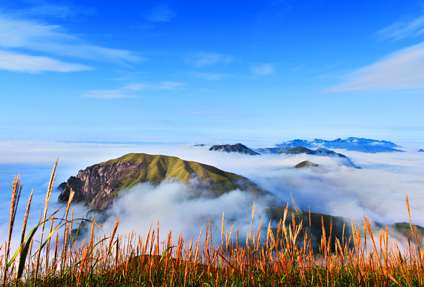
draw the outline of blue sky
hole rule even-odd
[[[0,6],[0,141],[115,141],[232,142],[251,140],[277,141],[294,138],[328,138],[358,136],[397,141],[401,140],[424,141],[424,2],[420,1],[230,1],[85,1],[3,0]]]

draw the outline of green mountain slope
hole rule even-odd
[[[59,201],[68,201],[71,187],[75,192],[74,202],[84,202],[88,205],[90,209],[101,210],[107,209],[112,203],[122,189],[129,188],[137,184],[147,182],[156,185],[168,179],[173,179],[193,186],[195,181],[196,188],[209,190],[213,196],[219,196],[226,192],[237,189],[243,190],[255,195],[267,195],[274,196],[270,193],[261,189],[255,184],[246,178],[233,173],[229,173],[212,166],[192,161],[185,161],[176,157],[160,155],[152,155],[140,153],[131,153],[119,158],[100,163],[89,167],[84,170],[79,171],[77,176],[69,178],[67,182],[62,183],[59,187],[62,191],[59,197]],[[194,181],[191,179],[199,179]]]

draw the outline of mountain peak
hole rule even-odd
[[[232,145],[228,144],[222,145],[214,145],[208,150],[213,151],[218,151],[230,153],[239,153],[253,155],[259,155],[259,153],[255,152],[244,145],[240,143],[239,143]]]
[[[58,187],[63,190],[59,196],[59,201],[67,201],[70,193],[70,189],[75,191],[74,202],[85,202],[91,210],[104,210],[110,207],[113,201],[119,194],[121,190],[132,187],[138,184],[146,182],[156,185],[168,179],[174,179],[192,186],[192,179],[196,178],[196,188],[210,191],[211,195],[218,196],[230,191],[238,189],[249,192],[254,195],[264,194],[269,195],[270,193],[261,189],[255,184],[243,176],[221,170],[216,167],[192,161],[185,161],[177,157],[161,155],[152,155],[141,153],[130,153],[119,158],[96,164],[78,172],[77,176],[72,176]]]
[[[303,161],[294,166],[294,168],[299,168],[314,167],[318,167],[318,164],[316,164],[307,160],[305,161]]]

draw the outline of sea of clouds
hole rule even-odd
[[[0,227],[1,241],[7,236],[11,188],[14,175],[21,171],[24,186],[14,236],[18,237],[26,203],[32,188],[35,195],[30,220],[30,226],[38,222],[52,166],[58,155],[60,156],[56,186],[78,171],[88,166],[133,152],[176,156],[182,159],[205,163],[247,177],[263,188],[272,192],[287,202],[291,202],[291,194],[298,208],[337,216],[341,216],[354,220],[362,220],[364,215],[375,221],[385,224],[409,221],[405,200],[406,193],[409,198],[413,223],[424,226],[424,192],[424,153],[419,153],[415,149],[408,149],[403,153],[391,153],[369,154],[335,150],[348,156],[360,169],[346,167],[334,158],[305,155],[266,155],[254,156],[208,151],[208,147],[197,147],[193,145],[173,144],[109,144],[87,143],[22,143],[0,143],[0,180],[0,208],[5,211],[0,214]],[[149,184],[142,184],[122,192],[120,197],[109,212],[113,216],[104,224],[106,233],[112,231],[116,216],[120,216],[119,233],[126,234],[133,230],[138,234],[144,235],[153,221],[153,227],[159,221],[164,237],[171,228],[174,234],[183,233],[185,238],[197,238],[202,227],[208,225],[210,217],[214,233],[220,236],[222,214],[225,210],[225,222],[227,231],[233,225],[240,230],[240,234],[245,234],[250,230],[252,223],[252,206],[255,199],[245,192],[236,190],[218,198],[211,197],[193,198],[189,186],[173,181],[167,181],[154,188]],[[257,201],[254,226],[258,226],[262,218],[264,226],[268,224],[263,205]],[[294,165],[306,159],[320,165],[316,168],[293,169]],[[51,212],[61,206],[57,202],[58,190],[52,196]],[[75,204],[75,216],[84,216],[87,209]]]

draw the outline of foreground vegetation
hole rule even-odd
[[[27,205],[20,246],[17,250],[11,250],[12,234],[21,191],[18,177],[14,179],[10,216],[8,240],[0,247],[0,276],[4,286],[420,286],[424,284],[423,255],[415,226],[411,223],[405,250],[399,248],[396,242],[391,244],[387,227],[374,236],[369,220],[364,218],[363,229],[351,224],[351,237],[332,240],[332,225],[326,227],[322,219],[322,236],[319,241],[319,252],[313,252],[311,226],[304,226],[298,213],[288,218],[286,209],[277,229],[273,229],[268,225],[266,236],[261,237],[261,225],[254,230],[253,221],[255,207],[252,212],[252,230],[245,236],[232,227],[228,230],[224,225],[224,213],[221,230],[215,232],[210,224],[201,230],[197,240],[186,241],[181,233],[175,238],[171,231],[161,236],[159,225],[150,227],[145,238],[132,233],[125,236],[115,233],[119,224],[118,218],[111,235],[96,239],[94,230],[99,227],[94,221],[84,225],[92,227],[85,241],[79,242],[73,229],[81,230],[80,219],[74,218],[69,206],[74,195],[72,191],[67,206],[62,217],[58,217],[59,210],[48,216],[47,212],[55,176],[55,165],[52,174],[39,224],[27,233],[26,226],[32,198],[32,193]],[[217,235],[221,237],[217,245],[212,238]],[[406,197],[407,208],[409,214],[409,203]]]

